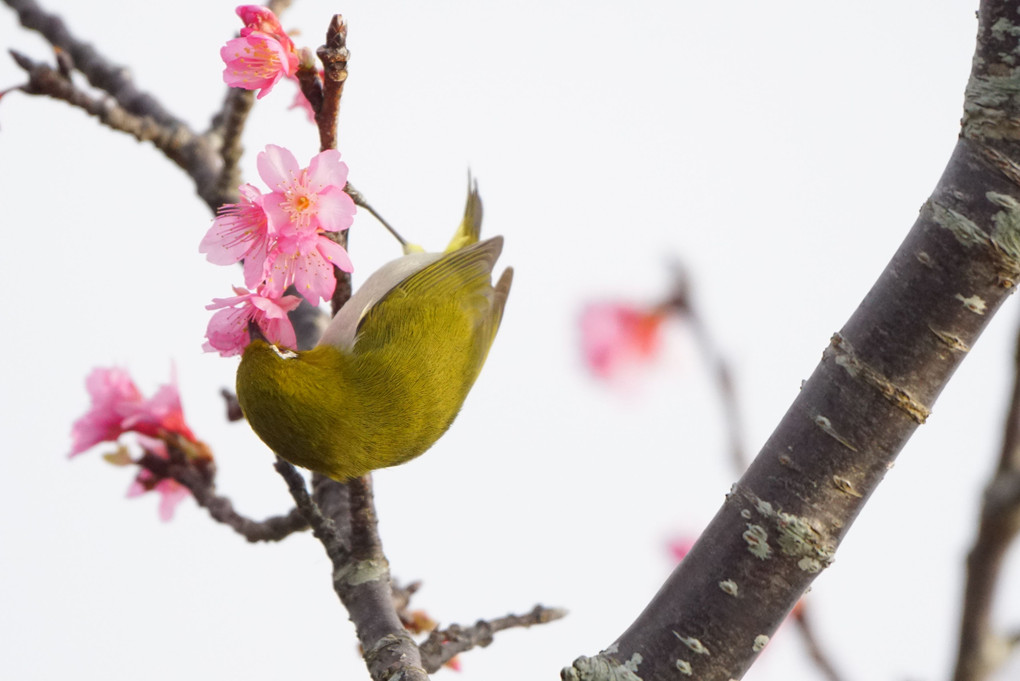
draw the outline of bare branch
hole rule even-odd
[[[523,615],[509,615],[488,621],[480,620],[473,626],[463,627],[455,624],[440,630],[433,631],[420,646],[425,669],[429,672],[435,672],[456,655],[476,647],[487,647],[493,640],[493,636],[496,632],[512,628],[527,627],[538,624],[543,624],[562,618],[567,614],[565,610],[556,608],[546,608],[537,604],[530,612]]]
[[[2,0],[17,13],[20,23],[26,28],[37,31],[54,47],[68,54],[75,68],[85,75],[91,85],[111,95],[120,107],[135,116],[152,119],[155,123],[168,129],[187,127],[184,123],[162,106],[160,102],[151,95],[138,89],[132,80],[129,69],[113,63],[101,54],[94,46],[79,39],[73,35],[61,18],[44,10],[33,0]]]
[[[401,623],[395,608],[388,563],[382,552],[374,509],[370,476],[354,479],[345,484],[317,480],[316,491],[325,490],[332,512],[341,516],[340,529],[309,495],[304,480],[292,465],[278,458],[276,468],[285,479],[298,507],[304,513],[316,536],[323,544],[333,565],[333,586],[356,628],[358,638],[364,651],[364,657],[372,678],[381,681],[400,673],[403,679],[422,681],[427,679],[417,646]],[[338,487],[346,487],[345,494],[338,494]]]
[[[178,457],[170,461],[147,453],[139,460],[138,464],[158,476],[173,479],[188,488],[198,505],[207,509],[213,519],[230,527],[250,542],[264,542],[279,541],[294,533],[308,529],[308,524],[296,508],[284,515],[271,517],[261,521],[255,521],[237,513],[229,499],[215,494],[214,473],[201,469]]]
[[[818,638],[810,616],[810,609],[806,601],[802,599],[794,611],[793,618],[798,625],[798,629],[805,644],[809,656],[821,673],[823,677],[829,681],[840,681],[841,677],[833,665],[831,657],[824,648]]]
[[[1004,435],[997,469],[986,486],[977,534],[968,557],[957,659],[953,680],[958,681],[982,681],[990,677],[1007,658],[1010,646],[1007,637],[994,633],[992,620],[994,596],[1006,553],[1020,530],[1020,332],[1018,332],[1015,358],[1013,391],[1005,422]]]
[[[310,497],[304,479],[294,466],[281,458],[277,457],[275,468],[285,481],[298,509],[312,529],[314,535],[323,545],[327,554],[335,566],[347,562],[349,555],[349,551],[338,534],[336,527],[330,519],[322,514],[319,508]]]
[[[196,135],[184,124],[166,125],[149,116],[136,114],[122,107],[113,99],[98,99],[80,90],[62,73],[62,69],[36,62],[22,54],[12,51],[13,58],[28,74],[30,81],[19,89],[29,94],[49,96],[81,109],[112,129],[129,134],[138,140],[151,142],[169,159],[188,173],[195,182],[198,193],[214,211],[223,199],[215,190],[215,179],[222,163],[205,138]]]
[[[247,119],[255,100],[254,91],[228,87],[223,104],[205,135],[215,140],[214,146],[218,148],[222,163],[214,187],[215,201],[221,202],[215,206],[210,206],[214,211],[220,204],[236,202],[238,187],[241,183],[239,165],[243,150],[241,138]]]

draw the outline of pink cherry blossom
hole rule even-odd
[[[72,449],[69,456],[74,456],[87,450],[100,442],[115,441],[126,430],[123,425],[123,406],[136,404],[142,401],[142,395],[128,374],[120,368],[95,368],[86,379],[86,387],[91,399],[91,409],[72,425]]]
[[[351,226],[356,209],[352,198],[343,190],[347,183],[348,166],[340,160],[340,153],[334,149],[323,151],[313,157],[307,168],[301,168],[293,154],[287,149],[274,145],[267,145],[266,150],[257,156],[259,174],[272,191],[263,198],[263,206],[274,229],[282,235],[293,235],[304,232],[325,231],[342,231]]]
[[[333,266],[347,272],[353,269],[348,253],[344,248],[322,233],[301,233],[294,235],[280,236],[267,264],[267,275],[266,290],[273,295],[280,295],[286,287],[293,283],[299,293],[311,304],[316,305],[322,299],[328,300],[332,296],[336,283]]]
[[[95,368],[85,381],[92,400],[92,408],[71,426],[73,442],[71,456],[78,454],[101,442],[114,442],[125,432],[136,432],[155,437],[164,432],[178,434],[194,442],[196,439],[185,420],[175,380],[161,387],[152,398],[145,399],[126,372],[120,369]]]
[[[257,188],[247,183],[239,187],[241,202],[236,204],[226,204],[220,207],[211,227],[200,244],[199,251],[206,254],[208,261],[218,265],[230,265],[243,260],[245,286],[256,287],[265,278],[265,265],[270,246],[271,235],[266,214],[262,206],[262,195]]]
[[[229,86],[250,90],[259,90],[258,99],[267,95],[281,78],[296,76],[299,60],[291,42],[289,47],[272,35],[253,30],[239,37],[228,41],[220,50],[221,57],[225,64],[223,75],[224,82]]]
[[[161,386],[151,398],[136,403],[124,404],[119,409],[125,415],[122,425],[126,431],[133,431],[151,437],[159,437],[162,432],[177,433],[193,442],[197,440],[185,421],[179,392],[174,375],[169,384]]]
[[[207,351],[214,351],[225,357],[240,354],[251,340],[247,325],[253,320],[269,342],[288,348],[296,348],[296,334],[287,314],[300,304],[300,297],[288,295],[284,296],[272,295],[262,287],[253,292],[240,287],[234,287],[235,297],[215,299],[205,309],[218,310],[209,321],[206,335],[207,341],[202,347]]]
[[[284,30],[277,17],[270,9],[259,5],[241,5],[234,10],[246,25],[240,32],[243,37],[255,31],[270,35],[276,39],[286,48],[292,52],[296,51],[293,43],[289,36]]]
[[[174,479],[158,477],[148,469],[142,468],[129,488],[127,494],[128,498],[136,497],[147,492],[154,491],[160,495],[159,514],[162,521],[166,522],[171,521],[177,505],[185,498],[191,494],[189,489]],[[145,450],[153,455],[163,459],[169,459],[166,443],[159,439],[138,435],[139,443]]]
[[[665,315],[661,309],[642,310],[629,305],[613,303],[599,303],[589,305],[584,309],[581,319],[581,340],[584,359],[593,373],[602,378],[611,378],[627,366],[648,362],[657,355],[660,349],[660,331]]]

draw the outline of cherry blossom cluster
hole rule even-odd
[[[207,447],[197,439],[185,421],[178,390],[174,381],[161,387],[151,398],[146,399],[126,372],[117,368],[95,368],[85,381],[91,400],[91,409],[73,424],[71,458],[103,442],[117,442],[124,433],[134,433],[142,450],[150,455],[170,461],[169,445],[191,458],[212,462],[212,457]],[[188,489],[173,479],[158,476],[146,468],[142,468],[128,490],[128,497],[134,497],[149,491],[156,491],[161,497],[159,512],[164,521],[170,521],[177,504],[190,493]],[[126,448],[122,447],[103,458],[116,465],[138,464],[139,460],[132,459]]]
[[[294,349],[297,337],[287,314],[301,304],[298,296],[283,294],[291,285],[312,306],[331,297],[336,283],[333,267],[349,273],[353,268],[346,250],[328,236],[346,229],[352,224],[356,206],[345,191],[348,169],[337,150],[327,150],[313,157],[307,167],[301,168],[291,151],[271,144],[257,158],[258,173],[270,189],[266,194],[250,183],[239,187],[240,203],[223,205],[199,248],[209,261],[223,266],[243,262],[245,287],[235,287],[233,297],[215,299],[206,309],[217,310],[208,324],[204,349],[226,356],[239,355],[250,341],[249,326],[255,323],[264,337],[274,344]],[[270,9],[254,5],[241,5],[235,10],[245,24],[238,38],[228,41],[220,53],[226,65],[222,76],[227,85],[259,91],[259,99],[266,95],[283,78],[295,78],[299,60],[294,44]],[[302,106],[309,107],[301,94]]]
[[[223,79],[228,86],[251,90],[259,90],[258,99],[266,96],[281,79],[295,80],[300,61],[299,55],[292,40],[284,30],[275,14],[267,8],[256,5],[243,5],[236,8],[236,12],[245,24],[239,37],[228,41],[220,50],[221,57],[225,64]],[[290,108],[299,108],[304,110],[310,121],[314,122],[314,111],[299,87]]]
[[[241,202],[222,206],[198,249],[214,264],[229,265],[243,261],[245,288],[235,287],[235,297],[214,300],[206,309],[217,310],[208,326],[205,349],[229,356],[241,353],[249,341],[249,322],[254,322],[268,341],[290,348],[296,347],[295,331],[286,315],[301,302],[297,296],[283,294],[291,285],[312,306],[331,297],[336,284],[334,267],[349,273],[353,267],[346,250],[328,235],[345,230],[352,224],[356,208],[352,199],[345,191],[348,169],[337,150],[326,150],[313,157],[307,167],[301,168],[291,151],[275,145],[268,145],[257,157],[258,172],[270,190],[265,194],[249,183],[240,187]]]

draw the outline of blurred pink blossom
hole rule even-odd
[[[72,425],[72,447],[70,457],[84,452],[100,442],[115,441],[127,430],[123,427],[124,416],[124,407],[142,402],[142,395],[128,374],[124,370],[117,368],[95,368],[86,379],[86,388],[91,398],[91,408]]]
[[[175,379],[161,387],[152,398],[145,399],[128,374],[120,368],[95,368],[87,378],[85,383],[92,402],[89,410],[72,425],[72,448],[70,456],[75,456],[101,442],[114,442],[125,432],[135,432],[156,438],[163,433],[175,433],[195,443],[196,439],[185,420]]]
[[[154,491],[160,495],[159,514],[162,521],[167,522],[171,520],[177,505],[185,498],[191,494],[189,489],[172,478],[162,478],[157,476],[148,469],[142,468],[129,488],[127,494],[128,498],[136,497],[147,492]],[[139,444],[149,453],[160,458],[168,460],[169,456],[165,441],[140,435],[138,435]]]
[[[72,457],[102,442],[116,442],[124,433],[134,433],[142,447],[147,451],[163,459],[169,459],[166,440],[170,439],[185,451],[186,456],[211,461],[211,454],[206,446],[198,441],[185,421],[179,393],[175,380],[160,387],[151,398],[145,399],[125,370],[116,368],[95,368],[87,378],[86,385],[92,404],[88,412],[72,425]],[[143,467],[129,489],[128,496],[136,496],[144,492],[155,490],[161,494],[160,514],[163,520],[170,520],[177,503],[190,493],[187,488],[171,479],[160,477]],[[117,467],[139,463],[132,459],[126,446],[120,445],[116,451],[103,457]]]
[[[696,538],[688,536],[679,536],[668,541],[667,548],[671,557],[678,563],[688,554],[696,542]]]
[[[661,349],[661,324],[666,315],[660,308],[642,309],[630,305],[617,303],[594,303],[586,306],[581,315],[581,340],[584,359],[590,370],[599,378],[613,378],[625,368],[652,361]]]
[[[300,87],[299,87],[288,109],[300,109],[304,111],[309,121],[314,124],[315,122],[315,112],[311,104]],[[322,77],[322,73],[320,70],[320,78]]]
[[[179,434],[192,442],[197,440],[185,421],[180,396],[175,377],[171,377],[171,383],[161,386],[151,398],[137,403],[123,405],[124,420],[122,424],[126,431],[132,431],[152,437],[159,437],[162,432]]]

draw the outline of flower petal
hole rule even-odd
[[[266,146],[265,151],[259,153],[257,157],[257,166],[260,176],[273,191],[285,192],[290,184],[297,178],[301,169],[294,155],[288,149],[271,144]]]
[[[317,245],[317,249],[323,258],[342,271],[347,272],[353,272],[353,265],[348,253],[344,247],[325,236],[320,236]]]
[[[351,197],[345,192],[335,187],[331,186],[319,194],[317,217],[320,228],[326,231],[341,231],[350,227],[353,223],[353,219],[356,212],[356,207]]]

